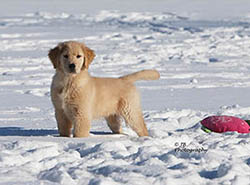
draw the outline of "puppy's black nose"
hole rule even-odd
[[[69,67],[70,70],[74,70],[76,66],[74,65],[76,64],[70,64]]]

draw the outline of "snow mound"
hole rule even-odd
[[[83,139],[71,139],[49,136],[44,138],[38,137],[30,137],[17,140],[10,137],[6,140],[1,139],[0,148],[0,161],[1,167],[0,171],[2,183],[9,182],[14,184],[23,183],[33,183],[36,181],[47,184],[51,184],[55,183],[62,184],[126,184],[135,184],[135,181],[148,184],[165,184],[171,179],[172,184],[189,181],[193,184],[204,184],[212,182],[220,183],[246,181],[249,176],[248,171],[250,160],[249,156],[250,144],[248,140],[250,136],[249,134],[228,133],[224,134],[211,133],[211,134],[204,133],[200,128],[199,121],[208,114],[191,110],[169,110],[165,112],[146,112],[145,115],[151,137],[145,137],[141,138],[130,136],[115,137],[106,135],[96,137],[97,132],[89,138]]]

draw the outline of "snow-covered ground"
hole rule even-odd
[[[139,0],[135,2],[114,0],[92,1],[65,1],[48,0],[35,2],[14,0],[9,2],[1,1],[0,14],[0,184],[6,185],[19,184],[79,184],[102,185],[125,184],[130,185],[199,184],[231,184],[244,185],[250,184],[250,134],[227,133],[221,134],[214,133],[206,134],[200,128],[199,121],[210,115],[230,115],[250,120],[250,2],[245,0],[198,1],[194,0],[186,1],[177,0],[161,1]],[[136,82],[141,92],[144,117],[151,137],[138,138],[132,130],[124,125],[124,130],[127,135],[112,135],[104,120],[95,121],[92,126],[91,137],[78,139],[58,137],[53,109],[50,99],[49,89],[54,70],[47,56],[48,50],[58,43],[67,40],[83,41],[98,54],[90,68],[91,75],[114,77],[144,69],[156,68],[162,74],[159,81]]]

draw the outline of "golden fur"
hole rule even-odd
[[[55,110],[55,115],[57,122],[60,136],[65,136],[70,137],[72,128],[73,128],[73,137],[85,137],[89,136],[91,120],[104,117],[113,133],[122,133],[121,120],[122,116],[128,125],[140,136],[148,136],[148,132],[144,121],[140,105],[140,97],[133,83],[138,80],[154,80],[160,77],[159,73],[155,70],[145,70],[134,73],[118,78],[99,78],[90,76],[88,72],[88,68],[95,56],[94,52],[83,44],[75,41],[69,41],[67,42],[59,43],[56,47],[50,50],[48,55],[56,71],[51,86],[51,97]]]

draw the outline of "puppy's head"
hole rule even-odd
[[[55,69],[61,70],[65,73],[72,74],[77,74],[81,72],[81,70],[87,70],[90,64],[94,58],[95,56],[94,51],[85,46],[83,43],[72,41],[68,41],[66,42],[60,43],[54,48],[50,50],[48,55]]]

